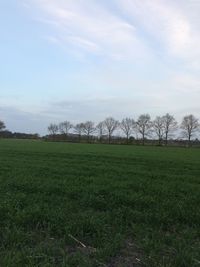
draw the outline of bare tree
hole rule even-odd
[[[185,116],[182,121],[181,126],[180,126],[183,131],[183,136],[187,138],[189,146],[191,142],[191,139],[194,135],[199,129],[200,125],[198,120],[194,115],[190,114],[190,115]]]
[[[79,123],[74,126],[74,131],[77,135],[78,134],[79,139],[79,143],[81,141],[81,137],[83,133],[84,129],[84,123]]]
[[[125,118],[121,121],[120,126],[120,127],[126,136],[127,144],[128,144],[130,136],[133,132],[135,125],[135,121],[133,119],[129,118]]]
[[[95,126],[94,122],[90,121],[88,121],[84,123],[83,126],[83,133],[87,135],[87,138],[89,142],[90,136],[95,130]]]
[[[153,122],[152,121],[152,126],[156,135],[157,135],[159,144],[160,146],[164,135],[164,121],[163,117],[157,116]]]
[[[111,117],[109,117],[105,119],[104,122],[105,128],[107,132],[109,144],[111,141],[111,139],[112,135],[117,128],[119,124],[119,122],[113,118]]]
[[[50,134],[54,139],[56,137],[54,136],[58,133],[59,129],[58,125],[56,124],[51,123],[48,127],[48,130]]]
[[[6,127],[4,122],[0,120],[0,131],[3,131]]]
[[[173,134],[176,129],[177,131],[178,125],[178,124],[174,117],[175,116],[173,116],[168,113],[167,114],[163,116],[164,132],[165,143],[167,146],[169,136]]]
[[[99,137],[100,142],[102,142],[102,138],[105,132],[105,126],[104,122],[99,122],[96,127],[97,132]]]
[[[67,139],[70,129],[74,126],[68,121],[63,121],[65,122],[61,122],[59,125],[59,129],[60,133],[65,135]]]
[[[150,135],[152,125],[151,118],[149,114],[144,114],[140,115],[136,123],[136,127],[138,131],[142,136],[142,143],[144,146],[145,141],[145,138]]]

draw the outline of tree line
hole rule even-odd
[[[70,121],[65,121],[58,124],[52,123],[48,126],[49,138],[55,139],[57,135],[61,135],[65,137],[66,141],[71,136],[76,135],[81,142],[82,137],[86,138],[89,143],[94,137],[98,138],[98,141],[101,142],[106,139],[109,144],[116,136],[120,136],[120,132],[126,140],[127,145],[131,138],[140,139],[144,146],[146,140],[151,139],[156,139],[159,145],[164,144],[168,145],[168,140],[178,136],[181,138],[188,140],[187,141],[189,145],[193,139],[198,137],[200,129],[199,119],[192,114],[184,116],[181,123],[179,124],[173,115],[167,113],[162,116],[156,116],[156,118],[152,120],[150,114],[142,114],[135,120],[132,118],[125,118],[119,121],[112,117],[109,117],[102,121],[96,124],[92,121],[81,122],[77,124],[73,125]]]
[[[167,113],[162,116],[156,116],[156,118],[152,120],[150,114],[142,114],[135,120],[132,118],[125,118],[119,121],[112,117],[109,117],[102,121],[96,124],[92,121],[81,122],[74,125],[69,121],[65,121],[58,124],[52,123],[48,126],[48,130],[49,134],[46,138],[53,140],[69,140],[67,141],[78,139],[79,143],[83,139],[90,143],[93,140],[100,142],[105,142],[110,143],[116,140],[122,140],[129,144],[131,140],[139,140],[144,145],[149,140],[156,140],[159,145],[163,144],[167,145],[169,140],[178,139],[176,138],[187,140],[187,144],[190,145],[193,140],[198,138],[200,134],[200,126],[199,119],[192,114],[184,116],[180,124],[177,121],[173,115]],[[5,130],[7,125],[0,119],[0,136],[10,138],[24,138],[39,139],[39,134],[31,134],[15,133]]]
[[[0,121],[0,138],[6,138],[27,139],[40,139],[40,138],[39,134],[35,133],[31,134],[19,132],[12,132],[6,129],[6,127],[5,123],[1,120]]]

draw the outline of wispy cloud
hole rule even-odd
[[[107,9],[106,10],[106,5],[101,5],[100,2],[91,0],[85,1],[79,0],[75,1],[49,0],[50,1],[42,0],[30,0],[33,4],[43,12],[42,18],[38,17],[39,20],[55,26],[56,34],[59,34],[59,38],[64,43],[72,44],[78,48],[84,49],[88,52],[95,53],[101,55],[108,56],[115,59],[128,59],[132,57],[144,56],[147,52],[147,48],[137,35],[136,29],[132,22],[131,24],[126,20]]]
[[[175,1],[169,0],[146,0],[142,1],[138,0],[113,0],[112,3],[116,9],[110,9],[104,2],[92,0],[82,1],[84,0],[70,0],[66,1],[60,0],[28,0],[29,6],[31,2],[41,12],[37,19],[53,26],[55,34],[63,44],[71,45],[74,50],[75,46],[79,51],[91,53],[112,58],[117,60],[139,58],[146,60],[154,54],[158,56],[179,58],[186,61],[187,66],[194,68],[199,68],[200,54],[200,32],[199,34],[200,19],[198,15],[200,11],[200,6],[199,1],[191,0],[179,0]],[[114,12],[117,8],[119,12]]]
[[[158,47],[161,49],[164,56],[178,57],[187,61],[191,65],[195,66],[194,62],[192,62],[200,59],[200,31],[199,33],[200,18],[194,15],[197,10],[199,15],[200,9],[199,1],[185,0],[181,1],[163,0],[152,0],[150,1],[146,0],[142,1],[138,0],[119,0],[120,6],[128,15],[131,20],[137,21],[138,27],[142,28],[145,34],[153,39],[154,46],[156,42]]]

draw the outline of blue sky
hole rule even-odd
[[[44,134],[49,123],[69,120],[74,123],[90,119],[96,122],[108,116],[113,116],[119,120],[126,116],[136,117],[142,113],[150,113],[153,117],[168,112],[173,114],[180,120],[183,115],[190,113],[200,117],[200,79],[199,75],[200,67],[200,2],[196,0],[112,0],[108,1],[84,0],[9,0],[0,2],[0,119],[4,120],[8,129],[13,131],[36,132]]]

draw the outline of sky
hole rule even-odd
[[[91,120],[97,123],[110,115],[119,120],[125,117],[137,118],[140,114],[149,113],[153,119],[157,115],[163,115],[168,112],[173,115],[180,121],[184,115],[192,113],[200,118],[200,0],[83,0],[0,0],[0,120],[5,121],[8,130],[32,133],[46,134],[48,125],[52,122],[57,123],[68,120],[75,124],[82,121]]]

